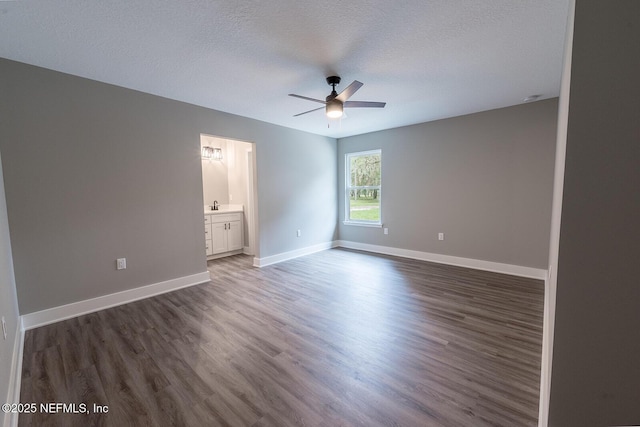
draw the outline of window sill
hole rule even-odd
[[[343,225],[356,226],[364,227],[377,228],[382,228],[382,223],[372,223],[353,221],[343,221]]]

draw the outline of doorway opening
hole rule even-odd
[[[227,227],[235,233],[235,216],[241,215],[241,252],[247,255],[257,256],[257,184],[255,158],[255,143],[208,135],[201,133],[200,137],[202,156],[202,184],[205,218],[205,232],[207,236],[207,258],[210,259],[221,256],[236,254],[238,250],[226,252],[221,247],[221,239],[226,238],[222,233]],[[228,239],[239,239],[235,234]],[[215,225],[215,221],[222,222],[220,226]],[[208,221],[212,221],[208,228]],[[217,250],[213,255],[213,248]]]

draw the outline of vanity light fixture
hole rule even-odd
[[[213,147],[205,146],[204,145],[201,149],[201,155],[203,159],[211,159],[213,156]]]
[[[223,159],[222,152],[221,148],[212,147],[208,146],[204,146],[201,150],[201,155],[203,159],[214,160],[221,160]]]

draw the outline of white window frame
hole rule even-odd
[[[352,157],[356,157],[376,154],[380,155],[380,162],[382,162],[382,150],[378,149],[365,151],[355,152],[345,154],[345,179],[344,186],[345,190],[344,194],[345,214],[343,224],[357,226],[381,228],[383,223],[382,222],[382,166],[380,173],[380,185],[376,186],[360,186],[350,187],[350,166]],[[350,220],[350,191],[353,189],[377,189],[380,203],[380,217],[378,221],[362,220]]]

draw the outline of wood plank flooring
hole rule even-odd
[[[21,402],[54,402],[108,405],[108,414],[21,414],[19,426],[475,426],[537,426],[544,283],[540,281],[341,249],[334,249],[260,269],[251,267],[251,258],[242,255],[210,261],[211,282],[27,331],[25,338]]]

